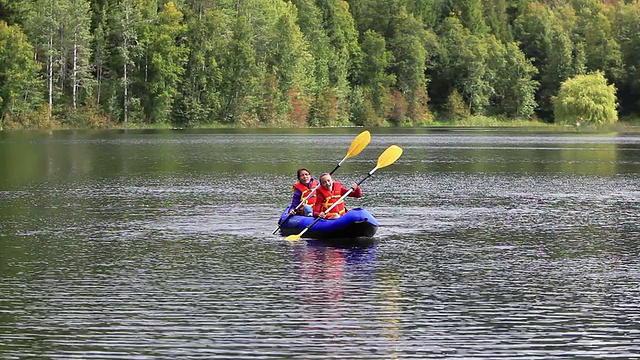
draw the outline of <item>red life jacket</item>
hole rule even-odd
[[[325,212],[336,202],[342,197],[341,191],[342,187],[342,183],[337,182],[333,182],[333,186],[331,191],[327,190],[323,187],[319,187],[317,191],[324,195],[324,201],[321,208],[321,212]],[[345,206],[343,201],[332,208],[328,214],[335,213],[341,216],[346,212]]]
[[[293,191],[299,190],[301,192],[301,196],[300,201],[304,200],[307,195],[319,184],[316,180],[312,180],[308,187],[304,185],[299,182],[293,183]],[[315,192],[305,203],[300,206],[309,205],[312,207],[316,204],[317,197]]]

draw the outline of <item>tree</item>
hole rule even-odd
[[[615,81],[621,80],[624,72],[622,64],[622,54],[620,51],[620,45],[614,36],[610,20],[606,13],[606,7],[598,0],[573,0],[573,6],[576,12],[577,21],[572,42],[576,44],[584,44],[586,65],[587,71],[595,71],[600,70],[604,72],[608,79]]]
[[[187,57],[187,49],[177,41],[185,32],[185,27],[182,23],[183,13],[177,10],[174,3],[170,1],[165,4],[160,12],[150,22],[146,22],[144,28],[140,40],[144,48],[144,53],[139,67],[142,71],[139,75],[138,82],[143,85],[144,93],[142,105],[147,119],[152,122],[164,123],[168,121],[180,80],[184,73],[184,67]]]
[[[448,17],[441,25],[439,29],[440,49],[437,60],[438,64],[434,76],[437,87],[429,89],[433,92],[438,92],[442,95],[452,93],[454,86],[468,103],[469,112],[473,114],[483,113],[490,102],[490,98],[494,92],[493,85],[490,80],[495,77],[487,63],[488,49],[486,37],[473,35],[467,28],[463,27],[459,19],[455,17]]]
[[[34,4],[33,10],[25,20],[25,30],[35,48],[35,52],[36,60],[44,64],[44,68],[47,87],[48,103],[48,116],[50,120],[53,116],[54,104],[54,100],[61,91],[58,79],[60,79],[60,65],[58,61],[61,50],[61,42],[58,36],[60,31],[61,17],[60,10],[63,8],[58,6],[59,0],[37,0]]]
[[[329,62],[329,72],[330,86],[337,97],[338,111],[337,115],[340,120],[347,120],[349,117],[348,113],[349,105],[347,102],[347,97],[350,91],[350,86],[353,82],[357,72],[357,67],[361,53],[355,21],[350,11],[350,6],[348,2],[344,0],[319,0],[315,2],[323,12],[323,20],[324,28],[329,38],[332,47],[331,56]],[[322,93],[326,89],[321,89]]]
[[[398,125],[403,125],[401,119],[412,120],[416,123],[422,123],[430,118],[426,110],[426,103],[429,99],[426,95],[427,82],[425,76],[427,61],[427,53],[425,47],[427,32],[423,30],[416,19],[402,8],[395,17],[393,36],[388,40],[389,48],[395,60],[390,71],[397,76],[397,87],[401,93],[393,95],[401,102],[406,99],[408,111],[407,117],[396,117]]]
[[[541,83],[536,98],[539,108],[539,114],[543,117],[548,119],[552,117],[553,111],[553,106],[550,98],[555,95],[563,81],[577,74],[583,74],[586,70],[585,64],[584,47],[581,43],[573,41],[577,21],[573,8],[569,5],[557,6],[553,9],[543,3],[533,2],[524,8],[514,23],[514,30],[515,36],[527,58],[533,59],[533,63],[538,70],[538,76],[533,78]]]
[[[557,97],[553,98],[555,120],[559,123],[574,124],[584,124],[599,125],[608,124],[616,122],[618,118],[616,96],[616,90],[614,85],[608,85],[607,81],[602,72],[598,72],[586,75],[579,75],[567,80],[562,84]]]
[[[291,109],[291,100],[289,96],[294,88],[297,97],[303,97],[310,93],[313,81],[313,61],[306,42],[295,20],[296,8],[290,4],[279,10],[283,12],[277,19],[268,39],[269,50],[266,61],[267,66],[266,71],[276,76],[277,86],[274,100],[277,104],[277,118],[280,118]]]
[[[484,20],[483,11],[482,0],[444,0],[442,10],[441,8],[442,17],[444,18],[452,16],[458,18],[461,22],[463,26],[471,32],[471,34],[480,35],[488,33],[489,29]]]
[[[369,29],[363,36],[362,47],[364,58],[362,66],[361,80],[367,92],[370,94],[372,103],[378,116],[385,118],[390,99],[389,94],[390,87],[395,83],[396,79],[395,75],[388,73],[388,69],[394,59],[390,51],[386,50],[386,41],[382,35]]]
[[[617,85],[619,92],[618,94],[621,107],[621,113],[640,112],[640,55],[640,30],[640,7],[638,1],[631,2],[633,3],[624,4],[618,1],[610,11],[609,15],[615,39],[620,45],[620,49],[623,62],[624,75],[621,80]]]
[[[109,113],[120,114],[124,124],[128,124],[132,107],[136,115],[139,111],[139,98],[131,93],[132,74],[136,73],[135,59],[139,57],[141,50],[139,39],[140,24],[142,20],[141,8],[143,0],[124,0],[118,1],[109,14],[109,26],[111,43],[113,47],[111,65],[113,70],[111,91],[109,101]]]
[[[5,21],[0,21],[0,123],[7,117],[19,118],[27,116],[40,105],[41,88],[42,84],[37,75],[39,66],[33,59],[33,46],[29,44],[25,35],[17,25],[7,25]]]
[[[256,59],[256,51],[252,41],[252,32],[248,19],[244,16],[238,16],[231,27],[232,32],[230,42],[224,55],[221,59],[221,67],[222,71],[220,88],[222,105],[220,116],[223,123],[240,124],[243,116],[251,116],[255,113],[256,98],[259,94],[263,71],[258,65]]]
[[[494,93],[491,99],[495,112],[501,114],[511,117],[529,118],[533,114],[536,107],[535,96],[536,91],[539,84],[533,77],[538,71],[533,65],[531,59],[526,59],[524,55],[516,43],[510,42],[504,45],[495,40],[491,42],[487,62],[494,75],[492,81]]]
[[[229,17],[218,9],[206,9],[200,1],[193,10],[185,12],[187,28],[184,40],[185,46],[189,52],[187,56],[185,73],[179,85],[179,90],[176,96],[172,119],[176,125],[188,127],[218,121],[221,110],[221,94],[222,70],[220,66],[220,61],[229,43],[224,34],[229,25]]]
[[[85,0],[74,0],[69,4],[68,23],[66,27],[70,29],[68,35],[69,39],[68,43],[71,48],[71,71],[70,69],[72,107],[76,109],[78,105],[78,100],[82,90],[86,94],[90,92],[95,82],[90,72],[91,44],[90,26],[91,18],[90,3]]]
[[[334,50],[330,43],[329,37],[323,26],[323,16],[321,10],[314,2],[314,0],[295,0],[294,2],[298,9],[297,23],[309,47],[310,56],[313,62],[311,72],[313,76],[313,81],[311,85],[311,91],[314,97],[330,85],[329,72],[329,64],[332,58]]]
[[[494,0],[492,1],[485,1],[483,5],[484,6],[486,22],[492,34],[503,43],[513,41],[513,36],[511,30],[511,24],[507,16],[507,0]]]
[[[22,25],[27,15],[32,9],[33,4],[29,1],[19,0],[0,0],[0,21],[5,21],[9,25]]]
[[[93,47],[93,62],[95,69],[95,80],[96,84],[95,101],[95,106],[101,106],[102,92],[105,76],[108,72],[108,60],[111,55],[108,48],[108,42],[107,35],[108,31],[107,26],[107,22],[106,9],[101,10],[102,15],[100,18],[94,33],[92,49]]]

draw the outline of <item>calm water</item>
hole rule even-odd
[[[303,165],[315,173],[331,170],[343,158],[359,129],[287,131],[169,131],[0,133],[0,359],[81,359],[342,358],[380,359],[398,358],[637,358],[640,354],[640,185],[640,136],[482,131],[372,130],[372,141],[360,155],[347,160],[334,176],[342,182],[357,182],[376,166],[377,157],[392,143],[404,148],[403,157],[362,184],[364,198],[348,200],[348,205],[368,208],[381,224],[374,247],[338,248],[304,242],[290,244],[272,233],[281,210],[288,203],[296,169]]]

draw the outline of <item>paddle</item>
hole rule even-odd
[[[395,162],[402,154],[403,150],[399,147],[395,145],[391,145],[382,153],[378,159],[376,167],[371,170],[366,177],[364,177],[361,181],[357,183],[358,186],[366,180],[373,175],[373,174],[377,169],[385,167]],[[299,240],[304,233],[305,233],[313,226],[322,218],[318,217],[308,226],[304,229],[299,234],[295,235],[290,235],[285,238],[285,240],[292,241]],[[343,196],[324,212],[327,213],[331,210],[338,204],[344,200],[354,189],[350,188]]]
[[[332,174],[349,158],[359,154],[369,143],[371,138],[370,132],[365,130],[358,135],[352,142],[348,151],[346,155],[336,166],[329,174]],[[294,210],[297,212],[305,203],[316,191],[320,185],[317,185],[305,198],[301,200]],[[293,215],[289,214],[289,216],[283,221],[279,223],[277,228],[271,233],[274,234],[279,230],[281,226],[289,220]]]

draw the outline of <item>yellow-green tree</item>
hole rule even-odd
[[[558,123],[579,124],[602,125],[616,122],[618,118],[616,96],[616,90],[614,85],[608,85],[607,81],[602,72],[597,72],[587,75],[578,75],[563,82],[557,97],[553,98],[555,121]]]
[[[18,26],[8,24],[0,20],[0,126],[4,118],[21,118],[27,116],[40,104],[42,84],[37,75],[38,65],[33,59],[33,47],[28,43],[25,35]]]

